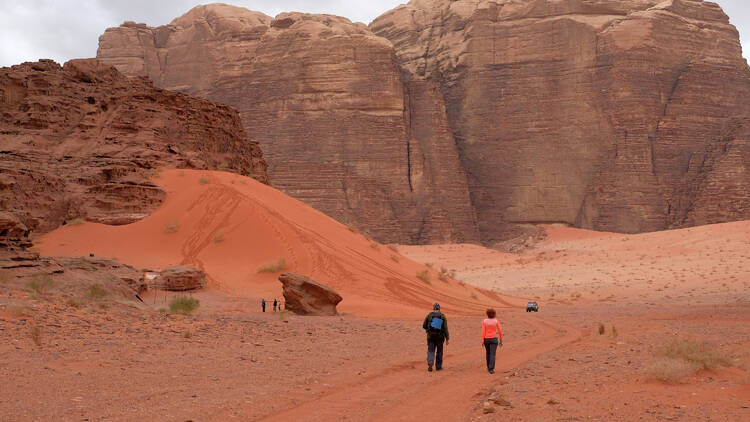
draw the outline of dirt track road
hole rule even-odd
[[[575,341],[580,337],[578,330],[537,318],[530,322],[534,329],[534,336],[522,342],[514,342],[499,351],[495,375],[489,375],[486,371],[482,359],[483,351],[478,337],[475,349],[451,350],[451,345],[446,346],[445,370],[439,372],[427,373],[424,361],[411,361],[396,365],[365,377],[357,377],[346,380],[324,395],[269,417],[257,419],[263,421],[353,421],[382,420],[395,421],[434,420],[457,421],[466,419],[477,402],[477,395],[487,390],[498,377],[504,377],[504,373],[539,355]],[[213,420],[224,420],[228,415],[216,415]]]

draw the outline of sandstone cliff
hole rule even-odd
[[[638,232],[750,218],[750,181],[747,119],[750,115],[750,72],[742,56],[737,32],[716,3],[685,0],[565,0],[525,0],[483,1],[415,0],[381,16],[370,25],[372,31],[392,41],[402,66],[419,77],[438,82],[444,95],[451,124],[469,180],[472,201],[485,243],[504,238],[516,225],[532,222],[558,222],[598,230]]]
[[[715,3],[684,0],[415,0],[378,17],[368,28],[330,15],[281,14],[275,18],[225,5],[200,6],[166,26],[155,28],[129,22],[101,36],[98,57],[130,75],[148,75],[159,86],[195,94],[238,108],[250,138],[259,141],[267,156],[272,184],[345,223],[356,224],[383,241],[409,242],[478,241],[492,243],[515,236],[533,223],[561,223],[598,230],[638,232],[750,218],[749,135],[750,71],[742,56],[737,32]]]
[[[238,108],[249,137],[260,144],[269,163],[269,178],[274,186],[344,223],[354,225],[385,242],[421,243],[426,242],[474,242],[479,240],[474,213],[470,204],[466,176],[461,166],[438,83],[412,79],[401,70],[390,42],[374,35],[364,26],[335,16],[292,13],[272,17],[225,5],[199,6],[165,27],[153,28],[131,23],[107,30],[101,37],[98,58],[131,75],[149,75],[159,86],[198,95]]]
[[[112,67],[93,60],[68,61],[63,68],[50,60],[0,69],[0,209],[15,215],[31,233],[45,232],[73,219],[80,218],[111,224],[129,223],[147,215],[161,203],[165,193],[147,180],[158,166],[193,168],[227,169],[267,182],[266,166],[257,143],[250,142],[244,132],[237,112],[228,107],[155,88],[147,78],[128,79]]]

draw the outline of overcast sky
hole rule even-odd
[[[119,25],[126,20],[146,23],[152,26],[165,25],[202,2],[195,0],[0,0],[0,66],[8,66],[26,61],[34,61],[40,58],[50,58],[62,63],[72,58],[95,57],[99,38],[106,28]],[[384,12],[408,0],[223,0],[227,3],[266,13],[271,16],[286,11],[295,11],[333,14],[347,17],[351,20],[367,23]],[[743,45],[750,51],[750,0],[716,0],[728,14],[732,23],[739,28]]]

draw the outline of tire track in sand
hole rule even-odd
[[[449,345],[446,349],[446,370],[427,374],[424,360],[404,362],[365,377],[352,375],[351,382],[346,381],[324,395],[268,417],[253,419],[251,415],[245,418],[266,422],[289,421],[405,421],[428,420],[456,421],[465,420],[478,402],[478,397],[497,383],[503,371],[508,371],[542,354],[578,340],[581,336],[576,329],[540,319],[528,320],[535,330],[535,336],[525,341],[510,344],[499,350],[495,376],[487,375],[483,359],[484,352],[479,347],[452,352]],[[216,421],[223,420],[227,413],[211,419]]]

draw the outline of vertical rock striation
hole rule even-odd
[[[381,241],[413,243],[480,241],[490,244],[513,237],[535,223],[561,223],[591,229],[633,233],[750,218],[749,140],[750,70],[742,57],[737,31],[716,3],[690,0],[414,0],[382,15],[367,27],[334,16],[287,13],[273,17],[226,5],[199,6],[166,26],[154,28],[132,22],[106,31],[100,38],[98,57],[129,75],[146,75],[161,87],[182,91],[237,107],[248,135],[262,145],[273,185],[341,221],[365,229]]]
[[[269,163],[268,175],[274,186],[346,224],[357,226],[384,242],[420,243],[431,242],[475,242],[479,240],[474,213],[470,204],[465,173],[461,167],[439,86],[433,82],[413,80],[401,70],[390,42],[373,34],[364,26],[336,16],[286,13],[273,18],[240,8],[223,5],[199,6],[165,27],[153,28],[131,23],[107,30],[101,37],[98,58],[131,75],[147,75],[162,87],[197,95],[238,108],[249,137],[259,142]]]

